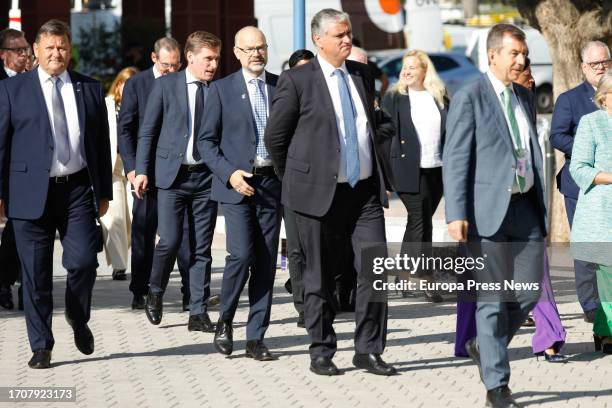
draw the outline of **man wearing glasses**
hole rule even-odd
[[[557,176],[557,185],[560,191],[564,195],[566,212],[571,229],[579,191],[578,187],[572,178],[569,171],[574,137],[581,117],[597,110],[593,100],[597,84],[608,68],[612,67],[609,49],[605,43],[598,41],[589,41],[581,50],[582,69],[585,79],[581,84],[560,95],[556,102],[553,114],[550,137],[551,145],[565,154],[565,164]],[[584,313],[584,321],[593,322],[599,301],[594,265],[581,261],[574,261],[577,295]]]
[[[143,121],[146,107],[154,82],[158,78],[178,71],[181,66],[181,53],[179,44],[175,39],[168,37],[162,37],[155,42],[151,58],[154,65],[149,69],[139,73],[128,80],[125,84],[121,106],[118,119],[118,146],[124,165],[124,170],[129,181],[133,186],[135,178],[136,155],[138,140],[138,131]],[[132,309],[144,309],[145,302],[144,297],[148,292],[148,285],[152,267],[156,235],[158,223],[157,196],[155,188],[155,180],[150,180],[151,187],[145,196],[140,199],[135,198],[133,203],[132,234],[131,277],[130,290],[133,294]],[[189,258],[189,248],[187,240],[180,248],[178,256],[178,261],[183,287],[183,310],[187,309],[189,305],[189,280],[188,276]],[[115,271],[112,279],[119,280],[126,280],[125,271]],[[152,178],[154,173],[154,161],[151,161],[150,173]]]
[[[1,236],[0,251],[0,306],[10,310],[14,308],[11,286],[15,284],[19,273],[20,265],[15,242],[12,221],[7,221]],[[30,47],[24,36],[24,32],[8,28],[0,31],[0,55],[3,65],[0,69],[0,81],[24,72],[26,69],[27,57],[27,53]],[[20,295],[20,305],[19,310],[23,309]]]

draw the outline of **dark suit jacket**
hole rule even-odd
[[[3,65],[1,63],[0,65],[0,80],[3,80],[8,78],[8,75],[5,70]]]
[[[117,123],[118,146],[119,152],[123,161],[125,173],[135,170],[136,166],[136,157],[139,126],[143,123],[147,102],[155,80],[152,67],[133,76],[126,81],[123,92],[121,106]],[[149,172],[152,176],[154,172],[152,166]],[[152,180],[148,180],[153,184]]]
[[[139,131],[136,161],[136,174],[143,174],[149,177],[153,176],[150,169],[154,166],[155,184],[158,188],[166,189],[170,188],[176,178],[184,158],[184,154],[189,140],[189,114],[188,95],[185,70],[177,73],[168,74],[155,80],[147,105],[144,119]]]
[[[574,139],[578,125],[582,116],[594,112],[597,108],[593,101],[595,90],[588,82],[584,81],[583,83],[559,95],[555,104],[552,119],[550,137],[550,141],[553,147],[561,151],[565,154],[565,163],[561,170],[557,176],[557,185],[561,193],[566,196],[576,199],[578,198],[579,189],[571,176],[569,169]]]
[[[10,218],[37,219],[42,216],[47,198],[50,171],[54,145],[52,130],[37,70],[28,72],[0,82],[0,100],[4,101],[0,106],[0,197],[8,201]],[[75,90],[81,139],[88,171],[98,209],[100,199],[112,199],[112,174],[108,122],[103,88],[99,82],[75,72],[68,72]]]
[[[508,210],[516,173],[516,162],[512,140],[502,108],[487,74],[483,74],[478,80],[463,87],[454,95],[450,105],[446,126],[446,137],[443,160],[443,176],[447,223],[457,220],[467,220],[469,224],[469,234],[487,237],[494,235],[499,229]],[[539,146],[535,124],[533,120],[535,107],[527,89],[513,83],[513,88],[527,116],[530,127],[530,144],[535,194],[540,213],[542,232],[546,235],[546,213],[544,192],[543,157]]]
[[[219,202],[235,204],[243,200],[244,196],[234,191],[229,182],[230,176],[238,169],[251,172],[256,154],[257,141],[256,128],[248,91],[242,69],[212,84],[206,103],[206,110],[198,137],[199,149],[205,162],[215,175],[212,186],[212,199]],[[266,72],[265,77],[267,86],[269,110],[272,111],[272,103],[278,79],[277,75]]]
[[[330,208],[336,189],[340,155],[339,135],[332,100],[318,60],[314,59],[311,63],[283,72],[280,77],[265,134],[265,143],[278,173],[283,175],[282,203],[296,211],[315,216],[323,216]],[[346,67],[355,84],[368,117],[373,152],[373,177],[378,182],[380,202],[386,206],[388,202],[385,191],[385,179],[379,158],[378,145],[375,139],[376,117],[374,106],[374,83],[367,65],[352,61],[346,61]]]
[[[394,191],[401,192],[418,193],[420,189],[420,160],[421,148],[418,136],[411,117],[410,99],[408,95],[403,95],[394,91],[386,93],[381,106],[392,119],[397,130],[392,138],[390,146],[390,154],[387,158],[391,171],[389,175]],[[441,110],[438,106],[441,118],[441,146],[444,145],[447,108],[447,100],[445,105]]]

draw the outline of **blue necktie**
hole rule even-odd
[[[70,161],[70,143],[65,110],[63,100],[61,93],[62,80],[58,77],[51,77],[50,79],[53,83],[52,98],[53,120],[53,124],[55,132],[55,148],[59,162],[65,165]]]
[[[341,101],[343,116],[343,122],[345,133],[346,167],[346,171],[347,181],[351,187],[355,187],[359,180],[360,174],[359,151],[356,123],[357,114],[355,106],[352,98],[350,92],[349,84],[344,72],[340,69],[335,69],[335,74],[338,78],[338,87]]]
[[[258,79],[251,79],[249,82],[254,85],[251,89],[253,96],[254,105],[253,106],[254,116],[257,134],[257,143],[256,152],[257,156],[265,160],[270,158],[264,143],[264,134],[267,121],[267,104],[263,88],[266,84],[264,82]]]

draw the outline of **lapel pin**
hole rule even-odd
[[[246,94],[242,93],[244,94],[241,95],[242,99],[246,99]]]

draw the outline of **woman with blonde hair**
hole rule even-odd
[[[408,213],[402,251],[417,256],[427,249],[420,244],[432,242],[432,217],[442,197],[443,192],[442,175],[442,155],[445,133],[445,123],[449,101],[446,89],[427,54],[418,50],[410,50],[404,56],[398,82],[384,97],[382,107],[391,117],[396,128],[396,132],[391,142],[387,168],[391,171],[390,177],[393,188],[403,203]],[[430,302],[442,302],[441,296],[435,292],[425,291],[425,296]]]
[[[571,232],[572,252],[575,259],[595,263],[597,267],[596,271],[597,289],[599,293],[600,301],[593,324],[593,333],[595,349],[607,354],[612,354],[612,149],[612,70],[608,70],[599,81],[594,101],[599,110],[583,116],[579,123],[573,145],[570,173],[580,190]]]
[[[113,269],[112,276],[113,280],[126,280],[126,271],[128,263],[128,253],[131,230],[131,221],[127,190],[127,179],[123,173],[123,163],[118,153],[117,140],[117,118],[120,108],[124,83],[139,71],[133,67],[127,67],[120,71],[112,83],[105,99],[108,113],[109,129],[113,174],[113,199],[105,216],[100,219],[104,237],[104,245],[107,262]]]

